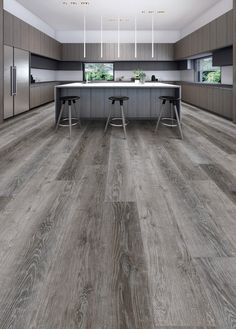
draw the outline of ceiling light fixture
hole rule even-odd
[[[103,18],[101,15],[101,58],[103,58]]]
[[[86,58],[86,18],[84,15],[84,58]]]
[[[154,58],[154,15],[152,15],[152,58]]]
[[[118,58],[120,58],[120,19],[118,16]]]
[[[137,19],[135,16],[135,58],[137,58]]]

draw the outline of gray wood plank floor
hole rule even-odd
[[[73,127],[72,138],[68,139],[68,130],[64,128],[54,131],[54,105],[48,105],[8,121],[0,126],[0,322],[0,329],[229,329],[236,329],[236,128],[232,123],[208,113],[187,106],[183,106],[183,121],[184,141],[179,140],[177,131],[162,126],[157,134],[153,133],[155,122],[131,122],[127,128],[128,138],[124,141],[122,130],[113,128],[103,135],[104,122],[83,122],[82,128]]]

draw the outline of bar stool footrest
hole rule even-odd
[[[178,127],[178,123],[176,119],[168,118],[165,117],[161,118],[161,124],[168,127]]]
[[[69,118],[65,118],[61,119],[61,120],[59,124],[59,126],[65,127],[69,127]],[[81,122],[77,119],[79,118],[71,118],[72,124],[72,126],[74,126],[80,123]]]
[[[109,123],[110,126],[119,127],[123,127],[122,120],[122,118],[118,117],[120,118],[116,117],[118,118],[112,118]],[[127,126],[129,122],[127,120],[125,123],[125,126]],[[120,123],[116,123],[117,121],[119,122],[120,120]]]

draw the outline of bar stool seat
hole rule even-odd
[[[170,127],[178,127],[180,133],[181,139],[183,139],[183,135],[181,125],[180,117],[178,112],[177,107],[178,102],[180,102],[180,98],[179,98],[172,96],[160,96],[159,98],[162,102],[162,104],[158,120],[156,125],[155,132],[157,132],[160,123],[160,121],[162,125]],[[162,113],[163,113],[166,102],[169,102],[171,107],[171,116],[169,117],[162,117]],[[173,111],[175,116],[174,118],[173,113]]]
[[[112,108],[111,106],[108,117],[106,123],[104,131],[104,133],[106,133],[108,126],[108,124],[115,127],[123,127],[124,135],[125,140],[127,136],[126,131],[126,127],[128,123],[125,118],[123,104],[124,106],[124,101],[130,100],[129,99],[129,97],[125,96],[112,96],[108,98],[108,99],[112,101],[112,105],[116,104],[115,103],[115,102],[119,102],[120,105],[121,117],[115,117],[111,118]],[[122,122],[120,123],[116,123],[120,121]]]
[[[57,130],[59,126],[69,127],[70,135],[71,138],[71,132],[72,126],[79,124],[81,126],[79,114],[79,112],[77,117],[72,117],[72,104],[74,108],[75,111],[75,107],[76,103],[80,98],[79,96],[64,96],[60,97],[60,102],[61,100],[62,104],[58,118],[56,126],[56,130]],[[67,104],[68,104],[68,117],[62,118],[63,113]]]

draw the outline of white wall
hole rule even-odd
[[[233,66],[224,66],[223,68],[222,66],[222,70],[221,83],[224,84],[228,84],[232,85],[233,83]]]
[[[36,69],[31,68],[31,74],[36,81],[37,82],[52,81],[56,81],[56,71],[52,70]]]
[[[158,81],[180,81],[180,71],[144,71],[146,74],[146,80],[149,81],[151,80],[151,76],[154,75],[160,80]],[[123,76],[123,80],[128,81],[132,78],[134,74],[133,71],[115,71],[115,80],[119,80],[119,78]]]
[[[84,36],[83,31],[56,31],[56,38],[59,42],[66,43],[84,43]],[[177,42],[180,38],[180,31],[155,31],[155,42],[166,43],[173,43]],[[101,43],[101,31],[87,31],[86,36],[86,42],[91,43]],[[103,31],[103,43],[116,43],[118,39],[117,31]],[[130,43],[134,42],[135,38],[134,31],[120,31],[120,43]],[[146,43],[151,42],[152,38],[151,35],[151,31],[137,31],[137,43]]]
[[[180,39],[196,30],[212,21],[218,17],[229,11],[233,8],[233,0],[222,0],[219,2],[214,6],[200,16],[194,21],[183,29],[180,33]],[[203,1],[205,0],[201,0],[199,1]]]
[[[55,38],[55,32],[53,28],[52,28],[46,23],[28,10],[16,1],[14,0],[5,0],[3,1],[4,9],[9,12],[13,15],[33,26],[48,35],[54,38]]]
[[[183,70],[183,72],[182,70],[180,74],[181,78],[181,81],[190,82],[194,82],[194,72],[195,74],[194,70]]]
[[[82,81],[83,79],[83,72],[81,71],[57,71],[56,74],[56,81]]]

